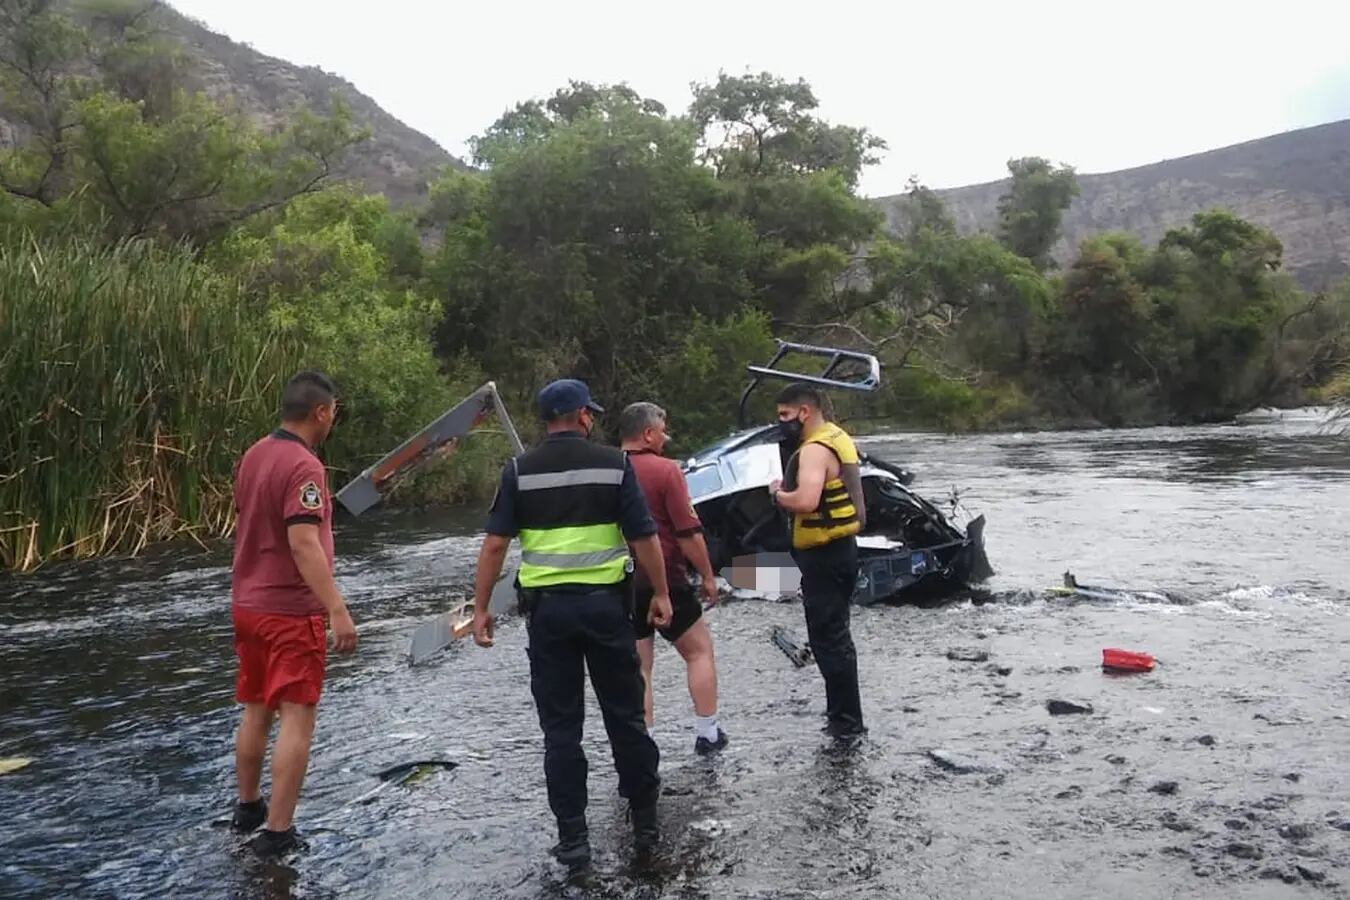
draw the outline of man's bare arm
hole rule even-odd
[[[289,525],[287,529],[288,542],[292,556],[303,579],[330,615],[345,609],[345,602],[337,586],[329,566],[327,557],[320,541],[318,525],[306,522]]]
[[[509,538],[499,535],[488,534],[483,542],[478,559],[475,580],[475,613],[485,614],[495,585],[500,576],[510,542]]]
[[[661,550],[658,537],[655,534],[632,541],[631,544],[652,586],[655,596],[668,596],[669,590],[666,575],[664,560]]]
[[[809,444],[800,451],[797,489],[790,491],[778,491],[777,502],[780,507],[790,512],[805,513],[813,511],[819,507],[821,496],[826,478],[830,451],[826,448],[817,444]]]
[[[297,568],[306,584],[313,592],[328,614],[334,640],[334,648],[341,653],[354,649],[357,641],[355,626],[333,576],[319,536],[319,526],[311,523],[295,523],[287,527],[288,543]]]

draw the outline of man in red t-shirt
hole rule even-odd
[[[662,636],[675,647],[686,663],[688,689],[695,708],[695,752],[705,754],[722,749],[729,741],[717,720],[717,680],[711,634],[702,617],[702,608],[687,574],[685,559],[693,563],[700,576],[700,590],[709,608],[718,602],[718,588],[702,533],[701,523],[691,503],[686,482],[678,464],[660,455],[669,437],[664,409],[646,402],[629,405],[621,414],[619,426],[623,449],[627,452],[656,524],[665,564],[673,612],[670,624],[660,629]],[[633,578],[636,596],[634,623],[638,640],[638,651],[646,687],[645,710],[648,727],[654,722],[651,678],[654,651],[653,626],[647,623],[647,609],[652,597],[652,587],[640,569]]]
[[[322,372],[304,371],[293,376],[282,391],[281,426],[252,445],[235,466],[234,497],[237,518],[232,574],[232,616],[237,660],[236,700],[245,706],[236,739],[236,769],[239,798],[233,819],[235,829],[246,833],[267,826],[250,841],[259,854],[276,855],[298,846],[292,819],[306,770],[326,663],[326,625],[331,624],[335,651],[350,652],[356,645],[356,629],[333,577],[332,507],[324,468],[313,449],[331,432],[338,402],[333,384]],[[280,727],[273,757],[271,806],[261,796],[261,772],[272,719],[280,711]]]

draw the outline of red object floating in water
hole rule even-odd
[[[1154,668],[1155,660],[1150,654],[1113,648],[1103,649],[1103,668],[1108,669],[1128,671],[1150,671]]]

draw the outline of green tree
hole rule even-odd
[[[228,109],[192,87],[181,50],[156,23],[156,4],[126,0],[100,0],[79,8],[90,24],[87,28],[46,0],[0,0],[0,98],[18,126],[18,148],[0,156],[0,186],[11,198],[38,206],[26,217],[34,224],[71,217],[104,224],[110,239],[150,235],[202,244],[225,233],[234,224],[316,191],[332,180],[345,150],[365,137],[342,103],[335,101],[324,115],[305,109],[291,110],[285,127],[263,134],[240,111]],[[91,58],[100,77],[82,73]]]
[[[1074,170],[1066,166],[1055,167],[1047,160],[1036,156],[1009,160],[1007,167],[1012,177],[1008,190],[998,200],[998,236],[1001,242],[1016,254],[1032,261],[1043,272],[1055,266],[1050,252],[1059,237],[1063,213],[1068,209],[1079,190]]]

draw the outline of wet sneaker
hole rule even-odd
[[[265,829],[261,830],[249,840],[248,845],[254,852],[263,857],[277,857],[285,854],[293,850],[302,849],[306,846],[293,826],[283,831],[278,832]]]
[[[714,742],[701,735],[696,738],[694,750],[698,755],[707,755],[721,750],[728,744],[729,740],[728,736],[722,728],[718,725],[717,738]]]
[[[231,823],[232,830],[242,833],[249,833],[254,831],[265,823],[268,811],[265,799],[261,798],[251,802],[240,802],[236,804]]]

